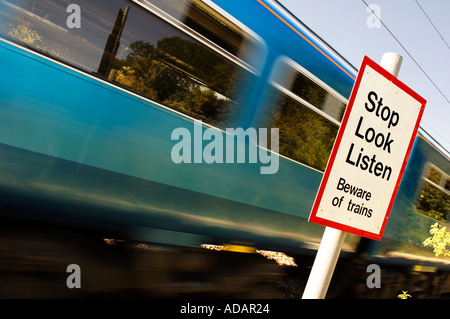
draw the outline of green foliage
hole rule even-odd
[[[306,78],[307,77],[299,72],[296,77],[292,86],[291,91],[300,97],[304,99],[313,105],[319,108],[322,106],[326,97],[326,91],[310,80]]]
[[[438,171],[432,167],[431,167],[428,172],[427,178],[434,183],[438,185],[439,185],[442,174]]]
[[[411,297],[413,297],[407,293],[409,292],[407,291],[402,291],[402,293],[398,295],[397,296],[398,299],[407,299]]]
[[[125,59],[115,61],[113,67],[118,70],[115,81],[141,94],[164,103],[171,107],[196,118],[204,120],[212,124],[218,123],[229,110],[227,109],[230,105],[226,97],[233,94],[230,83],[237,81],[239,76],[236,67],[207,48],[197,43],[178,37],[170,37],[158,41],[156,48],[149,43],[138,41],[130,44],[129,53]]]
[[[209,85],[207,86],[222,94],[227,93],[230,82],[235,72],[232,64],[207,48],[197,43],[180,37],[174,36],[175,37],[165,38],[158,41],[157,50],[160,54],[162,59],[168,63],[182,70],[193,77],[197,78]]]
[[[442,227],[439,223],[435,223],[430,227],[430,232],[433,236],[426,239],[423,243],[423,245],[429,247],[433,247],[434,249],[435,256],[446,256],[450,257],[450,250],[446,248],[449,246],[450,248],[450,232],[446,232],[446,227]]]
[[[287,97],[281,96],[273,102],[279,107],[275,115],[276,121],[275,126],[280,128],[280,142],[279,140],[280,153],[298,161],[305,163],[321,170],[325,169],[337,132],[337,127],[306,107]]]

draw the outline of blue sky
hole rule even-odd
[[[380,18],[414,59],[414,61],[383,26],[377,27],[375,19],[362,0],[278,0],[282,4],[328,43],[358,69],[365,54],[375,61],[379,63],[384,52],[396,52],[403,56],[403,61],[398,78],[416,92],[427,100],[426,108],[420,125],[428,132],[443,146],[450,151],[450,104],[446,99],[450,99],[450,50],[446,44],[450,45],[450,20],[448,16],[450,9],[450,0],[395,0],[365,0],[368,5],[375,4],[379,10]],[[416,64],[415,60],[436,85],[438,90]],[[421,6],[440,33],[440,36],[421,9]],[[443,92],[445,99],[439,91]],[[442,40],[441,35],[447,43]]]

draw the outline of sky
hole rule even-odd
[[[354,66],[359,69],[364,55],[379,63],[384,52],[395,52],[401,55],[403,59],[398,78],[413,90],[427,100],[427,102],[420,126],[436,139],[444,147],[450,152],[450,20],[448,16],[450,9],[450,1],[446,0],[371,0],[365,0],[390,31],[385,28],[367,7],[363,0],[278,0],[283,5],[331,46]],[[397,38],[401,45],[394,39]]]

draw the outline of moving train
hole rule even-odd
[[[279,3],[269,0],[226,1],[222,0],[78,0],[75,4],[67,0],[0,0],[0,52],[3,80],[0,89],[0,181],[2,285],[0,297],[57,297],[133,290],[154,295],[218,291],[255,287],[247,281],[283,271],[293,276],[307,276],[325,228],[307,221],[358,70]],[[416,297],[440,297],[450,294],[450,258],[436,256],[432,248],[423,245],[431,230],[447,226],[450,207],[450,156],[427,132],[420,128],[382,240],[374,241],[347,234],[329,296],[353,295],[392,298],[403,288]],[[261,256],[260,251],[282,252],[295,258],[298,267],[278,266]],[[78,264],[82,272],[82,289],[68,289],[65,283],[68,264]],[[366,265],[375,263],[382,267],[382,289],[368,289]],[[355,280],[343,284],[351,270]],[[209,245],[219,250],[203,249]]]

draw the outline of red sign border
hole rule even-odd
[[[380,241],[384,232],[394,201],[412,149],[422,116],[425,108],[426,100],[394,76],[368,57],[364,56],[361,66],[359,71],[337,136],[326,168],[308,221],[311,222],[334,228],[361,236]],[[381,228],[379,233],[375,233],[366,231],[340,223],[325,219],[317,216],[317,211],[327,184],[328,179],[334,163],[336,155],[340,145],[357,93],[364,73],[367,66],[373,69],[395,85],[420,103],[421,107],[408,147],[390,202]]]

